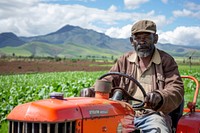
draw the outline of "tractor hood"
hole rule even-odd
[[[57,122],[68,121],[72,120],[83,119],[99,117],[113,116],[123,114],[134,114],[133,110],[130,105],[124,102],[115,101],[103,99],[93,98],[79,97],[75,97],[73,98],[61,99],[63,100],[53,98],[49,99],[41,100],[24,104],[19,105],[15,107],[7,117],[8,120],[26,121],[45,122]]]

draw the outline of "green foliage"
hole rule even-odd
[[[74,97],[78,96],[80,91],[82,88],[86,88],[92,86],[97,78],[103,74],[107,72],[103,71],[95,72],[85,72],[81,71],[83,72],[58,72],[52,73],[34,74],[12,75],[0,75],[0,102],[1,100],[0,109],[0,123],[1,123],[6,120],[5,119],[7,114],[17,105],[32,101],[36,101],[36,100],[49,98],[49,94],[54,91],[59,92],[63,92],[65,97]],[[186,103],[193,100],[193,96],[195,88],[195,85],[193,81],[184,79],[185,87],[185,99]],[[199,71],[200,71],[198,67],[195,69],[190,70],[186,70],[184,66],[184,68],[179,67],[181,75],[190,75],[196,77],[200,82],[200,75]],[[200,99],[197,104],[199,109],[200,105]],[[0,131],[2,130],[1,128]]]
[[[8,122],[4,121],[4,122],[1,123],[3,124],[0,124],[0,133],[8,133]]]
[[[188,102],[192,102],[193,101],[194,91],[195,93],[196,83],[195,85],[194,81],[187,79],[183,79],[184,83],[185,97],[184,95],[185,100],[184,98],[185,102],[185,106],[186,106]],[[193,76],[193,77],[197,78],[198,81],[200,81],[200,70],[199,66],[197,67],[193,67],[193,69],[191,70],[186,69],[185,65],[184,67],[180,67],[180,71],[181,75],[189,76]],[[197,108],[200,108],[200,100],[197,100]],[[200,93],[199,91],[198,97],[200,97]]]
[[[81,89],[89,87],[93,85],[95,81],[103,72],[91,72],[93,73],[87,72],[64,72],[62,73],[52,73],[38,74],[34,74],[14,75],[0,76],[0,100],[1,102],[0,107],[0,111],[1,117],[0,121],[4,121],[6,116],[16,105],[20,104],[41,99],[49,98],[50,93],[55,91],[59,92],[63,92],[65,97],[71,97],[78,96]]]

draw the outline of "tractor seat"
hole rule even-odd
[[[179,106],[179,107],[174,110],[170,113],[169,114],[170,118],[171,116],[172,122],[172,132],[175,133],[176,131],[176,127],[177,129],[178,122],[181,117],[183,113],[184,105],[184,99],[183,101]]]

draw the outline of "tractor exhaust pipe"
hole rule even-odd
[[[94,87],[95,93],[95,98],[108,99],[109,99],[109,97],[111,90],[111,82],[107,81],[99,80],[97,80],[95,84],[95,89]]]

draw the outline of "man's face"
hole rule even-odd
[[[133,40],[133,42],[132,42],[134,46],[135,50],[139,57],[146,57],[152,55],[154,51],[155,47],[154,42],[155,38],[154,34],[150,33],[137,33],[132,36]]]

